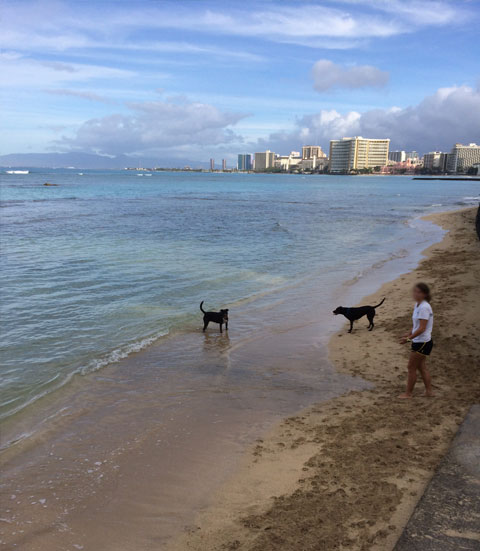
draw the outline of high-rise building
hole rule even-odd
[[[238,158],[237,167],[238,171],[248,171],[252,170],[252,158],[251,154],[238,154]]]
[[[210,170],[213,171],[215,170],[215,162],[213,158],[211,158],[210,161]]]
[[[330,140],[329,172],[346,173],[353,171],[384,166],[387,164],[388,160],[389,147],[390,139],[368,139],[361,137],[346,137],[339,140]]]
[[[448,155],[447,164],[447,171],[451,173],[462,173],[467,172],[469,168],[473,167],[473,165],[480,162],[480,146],[474,143],[463,145],[458,143],[453,146],[450,154]]]
[[[302,159],[305,160],[313,160],[314,158],[318,159],[327,157],[326,156],[326,155],[322,150],[321,146],[316,146],[308,145],[302,147]]]
[[[222,159],[222,171],[226,171],[227,168],[226,163],[226,159]]]
[[[399,162],[403,162],[407,159],[407,155],[406,151],[402,150],[400,151],[390,151],[388,155],[388,159],[391,161],[398,163]]]
[[[255,166],[254,170],[257,172],[261,172],[269,169],[274,168],[275,158],[275,153],[268,150],[264,152],[255,152]]]
[[[409,151],[400,150],[396,151],[390,151],[388,155],[389,160],[397,163],[402,162],[409,160],[413,161],[414,164],[418,164],[419,160],[419,154],[415,151]]]
[[[448,154],[440,151],[425,153],[423,159],[423,164],[424,170],[434,172],[445,172],[447,163]]]

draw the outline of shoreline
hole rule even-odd
[[[4,430],[3,438],[0,442],[0,459],[3,454],[10,456],[16,446],[23,444],[24,437],[28,438],[34,434],[38,428],[35,424],[38,418],[35,408],[39,407],[41,412],[42,403],[53,401],[61,395],[69,392],[70,386],[75,387],[84,384],[83,377],[101,373],[105,368],[114,369],[124,361],[134,361],[137,356],[172,339],[181,338],[198,329],[193,321],[189,320],[189,327],[179,326],[174,327],[159,335],[145,335],[129,343],[120,345],[116,348],[102,352],[87,364],[64,376],[59,383],[45,389],[38,395],[34,395],[25,403],[20,404],[17,408],[1,419]],[[356,285],[371,287],[370,277],[375,273],[382,278],[381,269],[387,268],[387,278],[401,271],[398,266],[392,267],[394,263],[405,262],[418,264],[422,256],[402,251],[402,255],[395,252],[371,265],[364,267],[350,279],[343,282],[334,292],[332,296],[337,296],[342,289]],[[264,291],[259,291],[251,296],[242,298],[225,306],[239,310],[251,303],[259,302],[266,297],[275,297],[274,301],[283,301],[282,297],[292,289],[315,279],[318,274],[302,274],[296,281],[281,284]],[[25,425],[23,418],[35,420],[31,426],[27,425],[26,434],[14,434],[10,441],[5,436],[11,426],[15,424]],[[414,223],[427,220],[430,214],[414,216],[404,222],[412,227]],[[426,234],[431,233],[424,239],[434,243],[436,238],[431,230],[424,230]],[[355,290],[353,297],[362,296],[362,291]],[[451,206],[447,213],[458,208]],[[50,410],[48,416],[55,415]],[[41,419],[41,424],[48,419]]]
[[[172,551],[211,549],[266,551],[270,550],[325,549],[384,551],[393,548],[470,405],[480,402],[480,373],[470,371],[480,357],[478,318],[479,300],[475,293],[480,271],[477,239],[474,228],[475,208],[468,208],[423,216],[447,230],[442,240],[423,251],[424,258],[415,269],[381,286],[379,290],[360,302],[369,304],[387,295],[387,302],[377,312],[375,332],[367,333],[360,320],[351,336],[343,330],[330,337],[329,360],[340,373],[359,376],[375,385],[373,389],[356,391],[310,407],[284,420],[266,435],[244,457],[236,473],[217,493],[214,505],[197,515],[195,526],[167,547]],[[404,403],[394,398],[403,390],[406,377],[407,351],[396,343],[395,337],[410,325],[409,289],[418,278],[433,282],[436,347],[429,362],[437,395],[433,400],[421,398],[421,382],[417,384],[415,398]],[[367,335],[375,338],[373,347]]]
[[[12,541],[31,549],[62,550],[72,545],[100,546],[104,549],[127,550],[131,544],[163,549],[169,538],[174,538],[193,520],[196,513],[212,506],[211,496],[227,487],[236,474],[244,471],[251,458],[246,452],[257,437],[256,465],[266,453],[262,435],[280,422],[282,418],[323,399],[322,404],[352,388],[365,388],[365,382],[355,373],[335,371],[326,362],[326,340],[336,331],[327,327],[340,327],[342,320],[332,320],[331,309],[319,315],[326,305],[313,299],[304,312],[306,318],[299,323],[278,324],[283,302],[293,304],[317,294],[316,277],[307,276],[300,289],[291,285],[276,302],[274,310],[270,301],[255,305],[264,322],[261,333],[242,341],[241,327],[248,323],[251,306],[236,313],[236,323],[231,338],[214,334],[203,335],[196,332],[184,335],[181,360],[174,339],[166,339],[173,346],[153,345],[122,362],[73,382],[74,400],[66,402],[51,432],[31,442],[13,470],[17,477],[6,496],[15,495],[22,501],[11,503],[14,526],[4,525],[4,534],[17,530]],[[245,486],[279,495],[297,490],[298,466],[308,461],[319,446],[292,422],[290,429],[298,441],[292,444],[290,461],[275,461],[274,470],[268,461],[261,476],[245,484],[244,478],[236,493],[241,496]],[[380,279],[391,279],[406,266],[417,265],[421,254],[414,252],[389,259],[359,275],[361,284],[356,279],[335,290],[333,301],[348,294],[352,304]],[[417,218],[412,219],[421,243],[432,242],[436,233]],[[164,357],[181,372],[163,373],[152,371]],[[142,396],[140,407],[132,406],[131,383]],[[192,394],[191,377],[195,371],[201,378],[196,392]],[[279,437],[274,450],[287,453],[284,441]],[[39,493],[40,477],[51,484]],[[28,490],[34,501],[24,501]],[[179,380],[186,381],[185,387],[176,387]],[[240,389],[239,383],[244,380],[248,383]],[[162,396],[167,397],[168,403],[162,404]],[[120,401],[128,407],[117,408]],[[227,392],[224,382],[232,385]],[[152,464],[157,474],[152,478]],[[170,388],[181,392],[167,393]],[[56,401],[51,408],[58,411]]]

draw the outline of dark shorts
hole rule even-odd
[[[426,356],[430,355],[431,352],[433,347],[433,341],[432,339],[429,341],[424,343],[420,342],[412,342],[411,350],[418,353],[423,355]]]

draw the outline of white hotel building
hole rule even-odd
[[[447,171],[450,173],[463,173],[476,164],[480,162],[480,146],[474,143],[463,145],[458,143],[453,146],[450,154],[448,155],[447,166]]]
[[[329,172],[346,173],[353,171],[377,167],[382,167],[388,164],[388,158],[390,139],[367,139],[360,136],[356,137],[346,137],[339,140],[330,140],[330,157]]]

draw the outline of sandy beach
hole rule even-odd
[[[443,241],[424,251],[425,258],[415,270],[384,285],[373,295],[362,300],[361,304],[374,304],[386,296],[386,303],[377,311],[376,326],[372,333],[367,332],[365,319],[357,322],[353,334],[347,334],[346,327],[332,337],[329,346],[330,362],[342,373],[361,377],[373,384],[370,390],[355,391],[307,409],[279,424],[246,454],[236,472],[215,496],[214,505],[200,512],[193,526],[170,546],[170,550],[348,550],[387,550],[392,549],[470,405],[480,402],[480,335],[479,322],[480,246],[474,230],[475,208],[433,215],[428,218],[448,231]],[[411,307],[410,289],[417,280],[429,282],[433,292],[435,350],[429,360],[436,395],[434,399],[423,398],[423,386],[420,381],[411,400],[398,400],[405,384],[408,347],[398,344],[398,337],[410,328]]]

